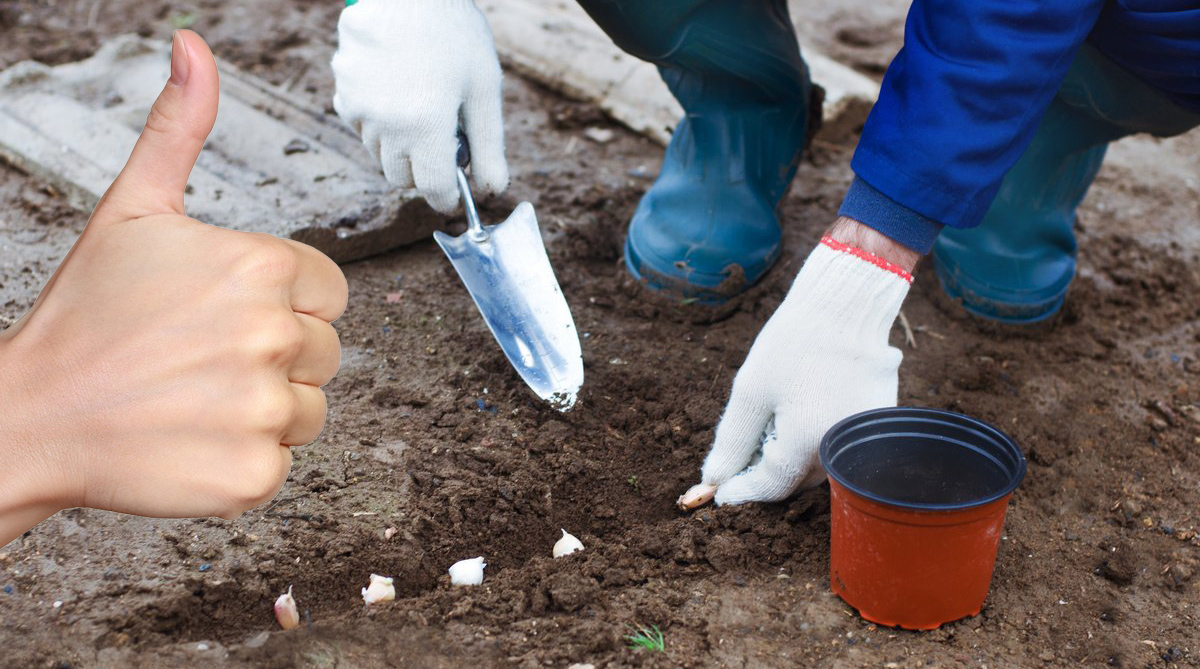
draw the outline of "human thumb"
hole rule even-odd
[[[218,74],[212,53],[199,35],[188,30],[177,30],[173,37],[170,78],[152,107],[142,132],[125,166],[95,209],[91,221],[121,221],[155,214],[184,213],[184,193],[191,170],[216,120],[219,92]]]

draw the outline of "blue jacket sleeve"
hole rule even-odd
[[[868,222],[871,227],[882,232],[895,241],[921,254],[929,253],[943,225],[899,204],[873,187],[861,178],[855,177],[837,214],[862,222]]]
[[[965,228],[977,225],[990,205],[1006,172],[1019,159],[1104,5],[1104,0],[914,0],[905,25],[905,43],[886,73],[879,98],[866,123],[851,165],[861,185],[842,208],[847,216],[854,212],[877,219],[861,221],[918,250],[926,251],[942,225]],[[879,213],[891,206],[890,215]]]

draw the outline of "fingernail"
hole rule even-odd
[[[174,34],[173,38],[171,64],[171,76],[169,82],[177,86],[185,86],[189,72],[189,56],[186,44],[178,30]]]

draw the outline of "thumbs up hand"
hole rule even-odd
[[[216,119],[219,78],[211,52],[197,34],[180,30],[174,37],[170,79],[152,109],[128,163],[96,207],[82,235],[42,291],[32,308],[0,337],[0,546],[62,507],[83,506],[157,517],[218,516],[230,519],[274,496],[285,481],[291,462],[289,447],[313,441],[323,429],[327,403],[321,388],[337,371],[341,349],[331,322],[341,316],[347,301],[347,284],[338,266],[313,248],[289,240],[216,228],[183,215],[184,190],[192,167]]]

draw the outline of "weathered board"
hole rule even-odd
[[[218,60],[221,77],[221,100],[216,124],[191,176],[185,202],[188,214],[208,223],[241,230],[265,232],[310,243],[341,263],[426,238],[445,221],[411,191],[398,190],[387,183],[355,134],[334,117],[302,104],[259,79]],[[151,106],[169,75],[170,45],[126,35],[107,42],[91,59],[50,68],[35,62],[18,63],[0,74],[0,156],[63,192],[74,206],[89,211],[125,164]]]

